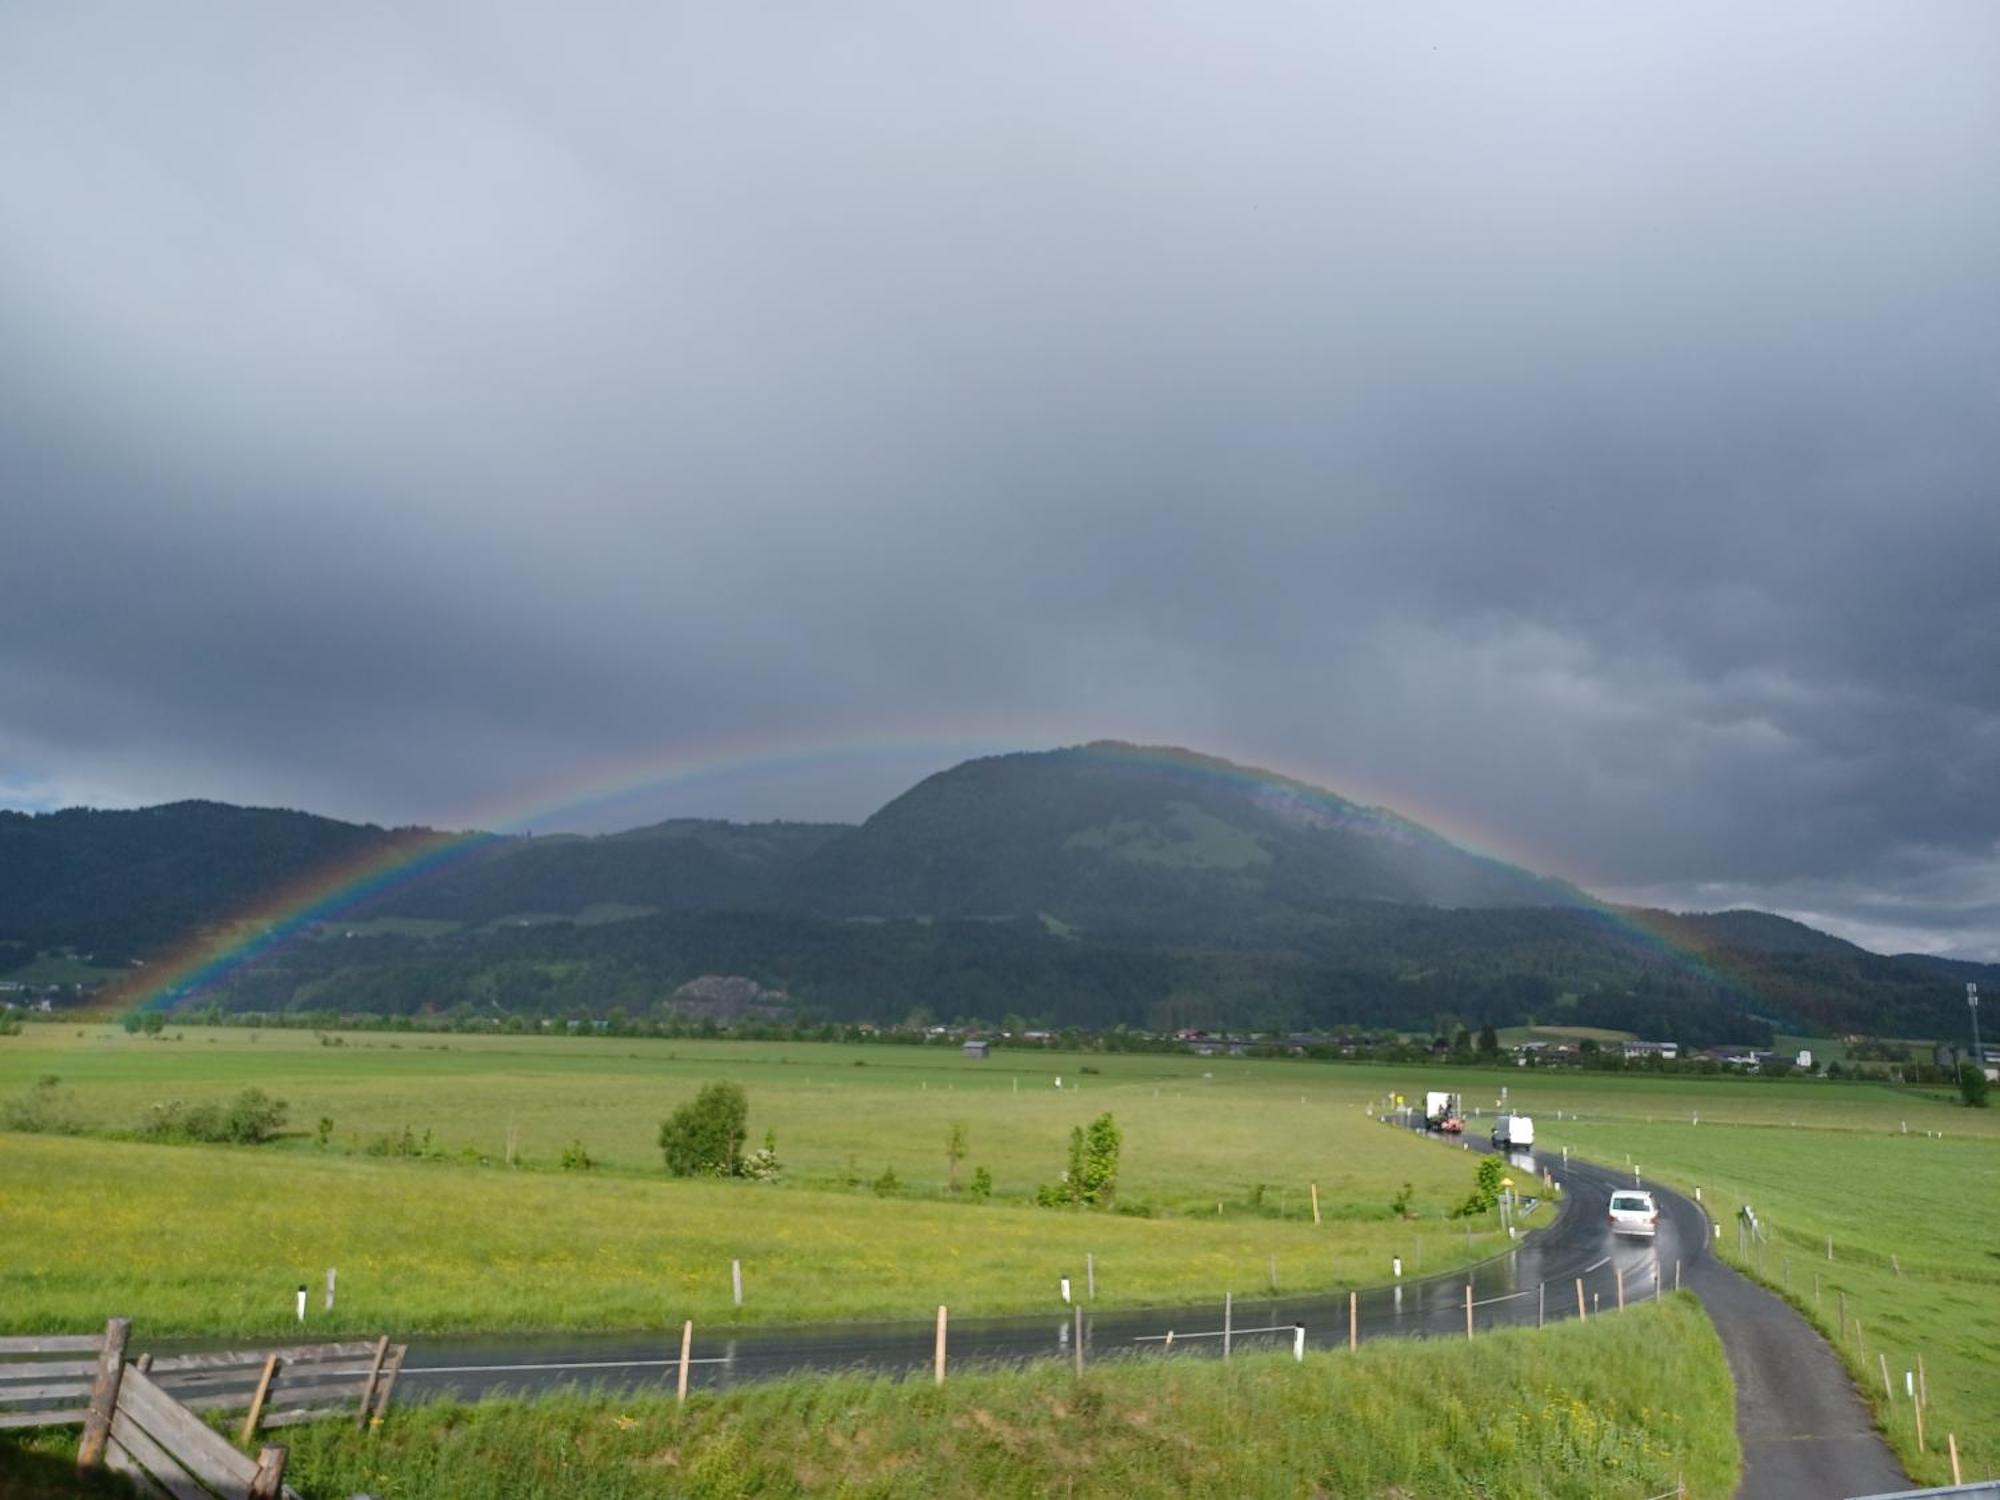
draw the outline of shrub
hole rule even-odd
[[[573,1139],[563,1150],[560,1157],[560,1168],[565,1171],[590,1171],[596,1164],[579,1138]]]
[[[1986,1078],[1983,1068],[1974,1062],[1963,1062],[1960,1067],[1959,1086],[1963,1100],[1969,1107],[1980,1108],[1988,1107],[1991,1088],[1991,1082]]]
[[[968,1190],[969,1197],[977,1201],[987,1201],[992,1197],[993,1181],[989,1169],[982,1165],[974,1169]]]
[[[59,1076],[45,1073],[29,1091],[0,1105],[0,1130],[28,1133],[70,1135],[82,1133],[84,1126],[69,1092],[61,1088]]]
[[[747,1134],[747,1097],[741,1086],[730,1082],[716,1082],[704,1086],[693,1101],[677,1110],[661,1126],[659,1140],[667,1169],[675,1176],[733,1176],[741,1170],[744,1144]]]
[[[873,1184],[873,1190],[878,1197],[893,1197],[901,1191],[902,1185],[892,1165],[889,1165]]]
[[[1112,1115],[1107,1111],[1086,1127],[1077,1127],[1072,1130],[1069,1152],[1069,1166],[1060,1183],[1039,1188],[1035,1199],[1041,1206],[1085,1206],[1110,1208],[1114,1200],[1123,1137]]]
[[[138,1126],[138,1134],[149,1139],[208,1143],[261,1144],[276,1138],[289,1110],[287,1104],[254,1087],[243,1090],[226,1107],[213,1102],[192,1105],[179,1100],[154,1105]]]
[[[1399,1192],[1393,1197],[1390,1204],[1392,1211],[1398,1219],[1406,1221],[1410,1219],[1414,1193],[1412,1184],[1406,1181]]]

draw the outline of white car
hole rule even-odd
[[[1658,1207],[1652,1195],[1647,1191],[1620,1189],[1613,1192],[1609,1204],[1607,1223],[1612,1233],[1617,1234],[1651,1237],[1656,1234],[1659,1217]]]

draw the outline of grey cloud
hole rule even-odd
[[[1233,750],[1410,804],[1609,891],[1748,892],[1855,933],[1912,932],[1937,949],[1990,948],[2000,760],[1996,370],[2000,21],[1982,4],[1345,12],[1318,7],[850,8],[784,14],[644,8],[13,9],[0,37],[0,799],[131,801],[200,794],[448,824],[620,766],[724,758],[728,747],[883,743],[905,749],[701,779],[576,814],[606,822],[676,811],[849,816],[957,752],[1114,734]]]

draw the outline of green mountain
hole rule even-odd
[[[791,910],[838,917],[1041,917],[1056,929],[1125,938],[1154,937],[1240,944],[1292,940],[1328,925],[1333,907],[1355,901],[1452,908],[1577,907],[1588,900],[1574,888],[1463,850],[1418,824],[1305,784],[1189,752],[1100,743],[1077,748],[974,760],[932,776],[802,862],[784,882],[780,902]]]
[[[944,1019],[1030,1015],[1056,1026],[1431,1026],[1447,1016],[1504,1025],[1531,1019],[1623,1028],[1691,1043],[1763,1039],[1773,1027],[1910,1036],[1956,1033],[1974,967],[1879,955],[1767,912],[1676,914],[1607,908],[1564,883],[1470,853],[1394,813],[1188,751],[1101,744],[972,761],[926,779],[858,826],[679,820],[605,836],[472,837],[426,871],[329,915],[322,940],[280,944],[200,996],[240,1009],[581,1014],[658,1010],[681,985],[712,975],[739,975],[787,996],[803,1015],[892,1021],[919,1007]],[[436,833],[350,824],[300,813],[192,802],[130,812],[0,813],[0,973],[65,947],[113,967],[260,908],[315,873],[436,845]]]

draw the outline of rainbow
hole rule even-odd
[[[201,932],[150,962],[99,1000],[119,1010],[168,1004],[212,988],[246,966],[342,914],[401,887],[455,866],[530,828],[555,824],[641,794],[747,775],[902,759],[931,772],[970,757],[1045,749],[1058,735],[1025,744],[1019,732],[838,740],[784,747],[710,746],[705,751],[606,769],[565,791],[520,797],[474,820],[485,826],[466,832],[406,829],[358,854],[308,872],[225,922]],[[1314,773],[1261,769],[1226,758],[1124,741],[1101,740],[1070,748],[1098,760],[1178,779],[1198,779],[1254,794],[1280,791],[1288,797],[1333,808],[1355,806],[1386,819],[1438,831],[1469,852],[1534,869],[1548,869],[1548,860],[1498,854],[1500,840],[1470,834],[1460,817],[1427,807],[1419,819],[1327,792]],[[1747,991],[1744,976],[1721,973],[1700,947],[1648,915],[1606,904],[1578,889],[1584,907],[1645,947],[1715,985]]]

